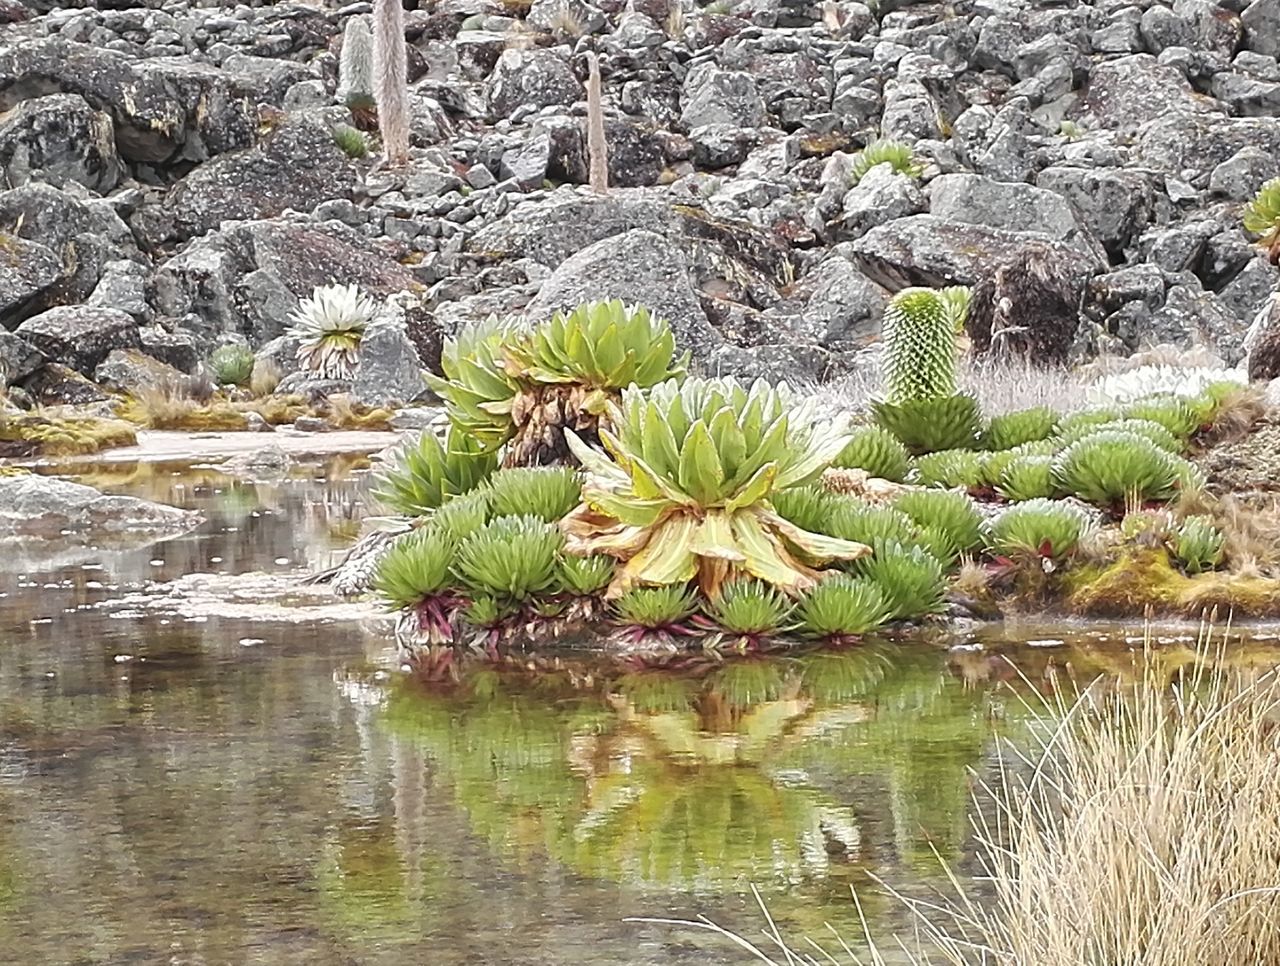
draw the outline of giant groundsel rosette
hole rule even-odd
[[[693,379],[681,385],[671,379],[647,391],[628,388],[611,413],[612,429],[601,429],[600,437],[608,456],[588,446],[570,432],[567,439],[586,471],[582,504],[562,522],[570,553],[606,553],[621,561],[608,594],[616,597],[636,585],[682,584],[696,578],[707,597],[715,597],[726,580],[738,574],[752,575],[792,595],[813,586],[818,577],[815,567],[833,560],[854,559],[870,552],[866,545],[809,532],[781,517],[769,502],[772,493],[816,479],[848,442],[850,436],[829,424],[815,422],[810,404],[795,405],[789,390],[759,381],[748,388],[731,379]]]

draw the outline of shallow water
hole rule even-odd
[[[1017,733],[1021,711],[1007,682],[1033,688],[1054,670],[1126,668],[1122,649],[1031,626],[978,649],[889,645],[726,664],[625,668],[571,655],[440,664],[437,684],[407,681],[396,671],[384,627],[370,608],[315,607],[285,579],[324,565],[352,538],[364,511],[358,460],[297,468],[287,478],[258,484],[173,466],[112,468],[89,478],[96,485],[200,510],[208,522],[192,535],[135,550],[0,549],[0,960],[26,963],[527,964],[744,962],[724,940],[692,930],[625,922],[626,916],[693,917],[703,913],[758,938],[762,922],[749,891],[754,883],[784,927],[819,938],[826,922],[858,934],[849,888],[857,887],[876,931],[885,936],[906,922],[898,905],[873,893],[872,874],[913,890],[941,882],[933,850],[967,870],[971,772],[991,769],[998,735]],[[1191,632],[1168,642],[1171,664],[1185,658]],[[998,654],[1026,640],[1016,670]],[[204,573],[175,596],[163,583]]]

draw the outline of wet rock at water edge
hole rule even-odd
[[[159,536],[190,531],[203,521],[197,513],[131,497],[107,495],[91,487],[56,478],[25,474],[11,477],[0,477],[0,539],[35,537],[46,539],[62,536],[80,540],[144,535]]]

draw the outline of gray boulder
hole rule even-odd
[[[0,329],[0,387],[14,384],[22,381],[41,369],[48,361],[46,356],[30,343],[12,333]]]
[[[765,104],[760,94],[754,76],[744,71],[725,71],[710,62],[694,67],[685,77],[681,98],[681,123],[690,129],[713,124],[727,125],[740,128],[763,126],[766,116]]]
[[[20,42],[0,49],[0,113],[9,110],[33,96],[57,93],[77,94],[95,109],[110,113],[114,121],[116,146],[122,157],[130,161],[163,162],[178,157],[199,162],[219,153],[251,144],[258,124],[252,90],[238,85],[218,68],[173,58],[138,60],[97,45],[48,38]]]
[[[1242,149],[1227,160],[1216,166],[1211,173],[1208,187],[1215,194],[1234,201],[1245,201],[1252,198],[1263,184],[1277,173],[1278,168],[1276,158],[1258,147],[1249,146]]]
[[[1234,72],[1221,72],[1214,75],[1210,87],[1213,96],[1227,105],[1234,116],[1272,117],[1280,110],[1280,83],[1265,81]]]
[[[61,187],[71,181],[103,194],[112,190],[120,179],[121,168],[116,149],[113,124],[109,114],[94,109],[78,95],[53,95],[24,101],[0,121],[0,167],[9,186],[17,186],[35,180]]]
[[[797,297],[807,298],[800,319],[793,325],[797,335],[804,340],[828,347],[839,344],[863,344],[878,336],[884,308],[887,302],[887,293],[863,275],[841,254],[832,254],[797,284]]]
[[[1045,235],[1017,232],[943,219],[933,215],[914,215],[874,228],[863,237],[842,248],[866,276],[891,291],[914,285],[937,286],[955,284],[974,284],[989,272],[991,264],[1012,262],[1021,250],[1029,244],[1045,244],[1058,264],[1058,271],[1071,278],[1085,278],[1105,269],[1105,261],[1063,243],[1049,240]]]
[[[1280,156],[1280,118],[1229,118],[1219,114],[1200,113],[1196,114],[1173,114],[1150,121],[1140,129],[1137,144],[1137,159],[1149,166],[1178,177],[1188,171],[1206,176],[1217,166],[1248,146],[1256,147],[1275,156]]]
[[[1155,193],[1150,177],[1141,172],[1112,169],[1058,166],[1048,168],[1041,172],[1037,180],[1038,186],[1065,198],[1075,212],[1078,220],[1113,255],[1118,256],[1143,231],[1153,218],[1155,205]]]
[[[223,221],[273,217],[290,208],[305,213],[323,201],[349,197],[356,181],[354,169],[325,124],[309,118],[290,119],[258,145],[240,152],[228,153],[195,169],[171,191],[165,206],[174,226],[169,238],[186,239],[218,227]]]
[[[23,310],[62,276],[62,260],[44,246],[0,232],[0,326],[22,317]]]
[[[670,322],[679,347],[691,349],[696,359],[705,361],[722,340],[711,326],[690,281],[688,263],[680,250],[663,236],[651,231],[634,230],[592,244],[565,260],[543,284],[538,294],[527,308],[527,313],[534,319],[549,316],[556,310],[571,308],[585,301],[615,299],[644,305]]]
[[[68,536],[82,540],[106,537],[145,534],[158,535],[183,533],[195,528],[203,521],[197,513],[126,496],[109,496],[91,487],[52,477],[29,474],[0,478],[0,537],[11,539],[27,537],[47,538]]]
[[[105,360],[94,371],[94,380],[107,388],[135,392],[140,389],[179,385],[184,374],[172,366],[151,357],[135,349],[116,349],[111,351]]]
[[[1234,365],[1244,357],[1243,338],[1247,330],[1247,324],[1233,316],[1214,293],[1202,290],[1193,277],[1190,284],[1172,286],[1167,292],[1164,305],[1153,314],[1149,327],[1143,334],[1142,348],[1166,343],[1187,347],[1200,346],[1209,348],[1229,365]]]
[[[413,303],[410,296],[393,296],[388,298],[361,341],[358,364],[352,386],[352,393],[359,402],[375,406],[385,406],[412,402],[425,394],[424,365],[408,332],[410,310],[401,303]]]
[[[914,179],[898,173],[888,164],[882,164],[868,171],[844,197],[840,221],[841,235],[845,237],[858,237],[877,225],[924,211],[926,207],[924,195]]]
[[[1251,381],[1280,379],[1280,296],[1273,296],[1261,307],[1247,330],[1243,345],[1245,352],[1245,367]]]
[[[126,313],[113,309],[81,305],[55,307],[25,321],[17,328],[16,333],[51,359],[85,374],[92,374],[98,365],[115,349],[137,347],[139,343],[137,322]]]
[[[1136,54],[1097,64],[1090,74],[1088,90],[1076,113],[1084,118],[1087,127],[1131,130],[1145,122],[1182,114],[1207,111],[1212,103],[1196,96],[1184,74],[1175,68],[1157,62],[1156,58],[1148,54]]]
[[[496,121],[506,118],[519,107],[527,106],[535,109],[559,105],[568,106],[586,98],[583,86],[566,63],[554,51],[542,49],[523,50],[507,49],[500,56],[486,85],[486,94],[490,119]]]
[[[1059,241],[1081,241],[1081,227],[1072,209],[1062,197],[1054,192],[1020,182],[1001,182],[975,174],[957,173],[940,175],[929,184],[930,213],[937,217],[954,221],[976,224],[1004,230],[1045,234]]]
[[[1241,19],[1245,32],[1245,46],[1250,50],[1269,56],[1280,56],[1280,0],[1254,0],[1243,11]]]

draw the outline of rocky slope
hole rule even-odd
[[[1067,329],[1037,342],[1073,359],[1164,343],[1207,349],[1229,364],[1280,357],[1270,301],[1279,275],[1240,228],[1242,203],[1280,170],[1280,0],[1060,3],[1053,0],[899,3],[722,0],[702,8],[687,0],[422,0],[407,0],[413,164],[395,172],[343,153],[331,131],[353,119],[334,97],[344,24],[370,5],[219,4],[206,0],[118,0],[77,7],[37,0],[0,0],[0,367],[6,381],[47,399],[93,393],[74,373],[92,377],[116,350],[135,349],[189,373],[221,342],[240,340],[288,366],[293,352],[280,341],[290,309],[318,283],[355,282],[376,295],[398,294],[403,333],[368,349],[363,380],[369,398],[435,360],[441,337],[490,312],[544,312],[591,296],[644,301],[668,316],[706,370],[824,379],[858,366],[890,292],[907,284],[982,283],[1021,258],[1052,266]],[[583,85],[588,51],[602,62],[611,191],[588,193]],[[908,141],[925,166],[920,179],[878,168],[854,184],[850,155],[877,136]],[[1032,328],[1045,322],[1014,304],[1014,323]]]

